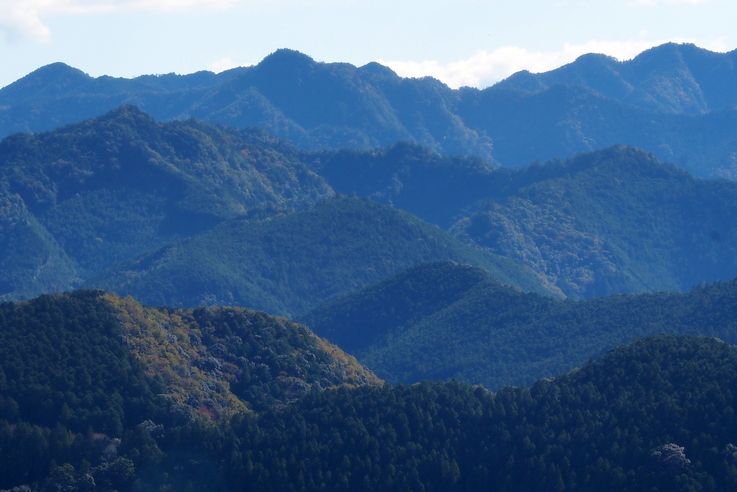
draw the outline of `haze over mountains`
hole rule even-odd
[[[507,284],[530,290],[549,293],[539,285],[533,272],[519,264],[479,250],[449,236],[439,229],[395,209],[359,199],[344,198],[325,201],[306,211],[260,221],[236,219],[224,222],[206,233],[155,252],[90,280],[89,285],[141,298],[148,303],[179,306],[214,305],[243,305],[280,314],[296,315],[307,311],[323,301],[365,286],[414,265],[440,260],[452,260],[481,266]]]
[[[737,114],[735,85],[737,52],[718,54],[689,45],[668,44],[646,51],[630,62],[619,62],[597,55],[585,56],[565,67],[546,74],[520,73],[488,89],[452,90],[435,79],[402,79],[385,67],[374,63],[361,67],[338,63],[318,63],[307,56],[291,50],[278,50],[254,67],[233,69],[219,74],[204,72],[188,75],[145,76],[133,79],[93,78],[63,64],[49,65],[0,90],[0,136],[20,131],[40,131],[99,115],[122,104],[133,104],[160,120],[195,118],[242,128],[257,125],[306,149],[382,147],[400,141],[411,141],[448,155],[477,155],[503,165],[518,166],[618,144],[638,146],[699,176],[735,176]]]
[[[302,207],[333,194],[323,180],[298,161],[288,147],[279,150],[281,144],[258,133],[228,131],[193,122],[160,124],[134,108],[124,107],[98,119],[40,135],[16,135],[0,142],[0,196],[3,202],[4,239],[13,244],[26,244],[22,261],[8,261],[0,295],[31,295],[46,291],[73,287],[86,278],[119,262],[161,247],[172,241],[207,229],[225,219],[261,210],[287,210]],[[5,246],[6,255],[19,255],[18,246]]]
[[[48,65],[0,91],[0,315],[0,489],[17,492],[213,490],[374,491],[580,490],[718,492],[737,489],[737,371],[737,182],[737,51],[715,54],[690,45],[667,44],[623,62],[592,54],[546,74],[519,73],[491,88],[451,90],[434,79],[402,79],[384,66],[318,63],[301,53],[281,49],[255,66],[214,74],[146,76],[134,79],[94,78],[63,64]]]
[[[226,129],[192,121],[159,123],[129,105],[99,118],[41,134],[19,134],[0,141],[0,189],[3,231],[0,260],[5,266],[0,295],[10,300],[83,285],[139,295],[145,302],[181,306],[236,304],[283,314],[301,314],[330,298],[376,282],[405,268],[427,262],[453,260],[484,267],[504,283],[528,291],[580,298],[616,293],[690,289],[695,284],[737,277],[737,185],[729,181],[698,179],[643,152],[626,147],[616,147],[563,161],[517,169],[495,168],[479,158],[445,158],[417,145],[399,144],[380,151],[305,152],[259,131]],[[337,194],[362,196],[370,200],[329,200]]]

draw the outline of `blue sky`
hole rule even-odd
[[[651,46],[668,41],[691,42],[719,52],[737,48],[734,23],[737,18],[737,3],[732,0],[526,0],[510,1],[482,0],[11,0],[0,0],[0,87],[49,62],[62,61],[93,75],[107,74],[121,76],[169,72],[188,73],[206,68],[217,71],[239,65],[251,65],[281,46],[300,50],[321,61],[345,61],[358,65],[377,60],[408,76],[432,75],[455,87],[464,85],[484,87],[522,68],[540,72],[563,64],[586,52],[602,52],[624,60]]]

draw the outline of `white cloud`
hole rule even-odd
[[[630,0],[630,5],[651,7],[658,6],[667,6],[690,5],[700,5],[708,3],[711,0]]]
[[[455,89],[462,86],[485,87],[499,81],[520,70],[528,70],[532,72],[544,72],[572,62],[581,55],[589,53],[601,53],[623,60],[630,59],[647,49],[669,41],[680,42],[691,42],[705,48],[717,51],[727,51],[726,42],[722,39],[704,40],[682,39],[672,40],[648,40],[606,41],[594,40],[579,44],[567,43],[558,49],[546,51],[538,51],[516,46],[506,46],[490,50],[480,51],[464,59],[444,63],[434,60],[415,61],[387,60],[380,61],[401,75],[407,77],[433,76]]]
[[[240,64],[234,61],[231,57],[227,56],[216,60],[209,64],[208,69],[213,72],[218,73],[234,68],[244,65],[245,64]]]
[[[236,4],[238,0],[0,0],[0,29],[8,39],[13,40],[21,38],[28,38],[38,41],[47,41],[52,33],[43,21],[45,17],[56,15],[107,13],[126,10],[131,11],[155,10],[164,11],[199,9],[214,9],[227,8]]]
[[[38,14],[39,10],[37,6],[32,4],[41,2],[31,2],[7,0],[0,0],[0,29],[8,39],[13,40],[21,36],[39,40],[45,40],[49,38],[50,32],[48,28],[41,20]]]

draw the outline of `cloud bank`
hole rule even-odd
[[[505,46],[490,50],[480,51],[464,59],[447,62],[442,62],[435,60],[380,60],[382,64],[387,65],[400,75],[407,77],[433,76],[453,88],[466,86],[483,88],[499,81],[520,70],[528,70],[532,72],[544,72],[572,62],[581,55],[589,53],[602,53],[620,60],[630,59],[647,49],[669,41],[678,42],[690,42],[714,51],[728,51],[727,44],[723,39],[702,40],[688,39],[672,39],[670,40],[642,40],[604,41],[594,40],[579,44],[567,43],[557,50],[537,51],[515,46]]]
[[[630,0],[630,5],[654,7],[658,6],[667,6],[690,5],[700,5],[708,3],[711,0]]]

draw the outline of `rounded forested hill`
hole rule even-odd
[[[668,290],[685,291],[699,283],[726,280],[737,276],[737,184],[722,180],[697,179],[641,150],[619,146],[514,171],[498,170],[496,184],[484,203],[455,223],[450,229],[456,236],[482,246],[497,254],[519,260],[541,274],[546,282],[557,287],[569,297],[587,298],[611,294]]]
[[[318,176],[301,163],[298,151],[259,131],[233,131],[191,121],[159,123],[133,106],[123,106],[101,117],[46,133],[14,135],[0,141],[0,226],[6,238],[15,234],[18,246],[28,243],[30,255],[25,259],[5,260],[14,254],[0,243],[0,260],[5,262],[0,288],[2,298],[13,299],[71,287],[114,264],[159,248],[175,240],[207,229],[227,218],[305,207],[333,194],[332,189]]]
[[[304,316],[302,320],[317,333],[340,345],[389,382],[411,383],[423,380],[443,380],[454,379],[495,389],[507,385],[524,385],[583,365],[589,358],[640,337],[670,333],[715,336],[737,344],[737,280],[702,286],[683,294],[665,293],[613,296],[581,301],[562,300],[514,290],[499,284],[491,275],[477,268],[450,263],[433,263],[412,268],[382,282],[329,302]]]
[[[324,201],[310,209],[260,221],[236,219],[225,222],[205,233],[142,257],[89,282],[90,286],[102,288],[122,294],[130,294],[150,304],[185,306],[225,304],[247,306],[279,314],[303,313],[324,301],[381,280],[411,266],[431,261],[447,260],[476,265],[490,271],[503,282],[526,290],[543,291],[532,272],[515,262],[486,253],[453,238],[440,229],[392,207],[357,198],[340,197]]]
[[[232,490],[363,491],[390,490],[437,491],[501,490],[506,491],[642,491],[663,490],[688,491],[722,491],[737,488],[734,412],[737,408],[737,349],[715,339],[663,337],[645,340],[617,350],[571,374],[524,389],[506,389],[496,393],[454,383],[343,390],[312,395],[282,413],[266,415],[257,420],[245,419],[237,430],[240,440],[240,461],[233,466]]]
[[[338,348],[312,334],[306,327],[257,312],[234,308],[182,310],[146,308],[131,298],[120,298],[97,291],[83,291],[66,294],[44,296],[23,303],[0,303],[0,489],[33,483],[53,474],[57,466],[71,467],[71,474],[89,474],[99,481],[117,480],[122,486],[137,469],[155,465],[163,456],[154,439],[183,426],[212,427],[223,423],[236,413],[252,414],[285,406],[308,393],[343,386],[378,385],[381,381]]]

